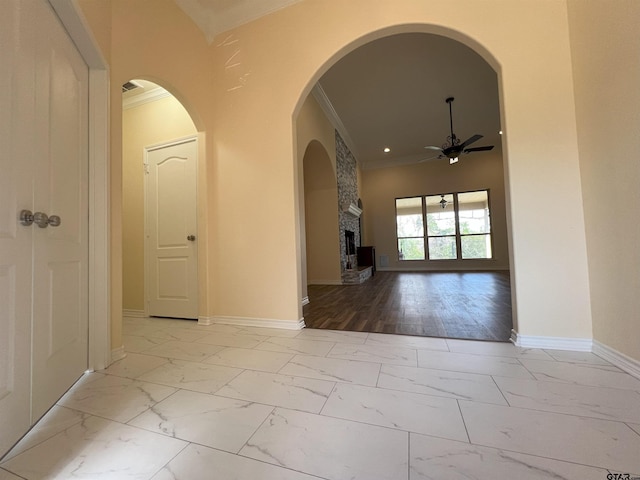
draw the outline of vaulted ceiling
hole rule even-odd
[[[314,92],[327,111],[335,116],[336,125],[364,169],[411,163],[433,156],[433,152],[423,149],[427,145],[442,146],[450,134],[449,107],[444,100],[448,97],[455,97],[453,104],[453,131],[462,142],[476,133],[485,136],[471,146],[495,145],[500,148],[500,120],[497,76],[493,69],[475,52],[461,43],[441,36],[421,33],[397,34],[376,40],[359,48],[343,57],[322,76]],[[210,42],[215,35],[303,0],[174,0],[200,28]],[[463,157],[465,161],[481,161],[484,151]],[[391,149],[388,153],[383,152],[384,147]]]

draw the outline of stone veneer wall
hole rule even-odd
[[[341,259],[341,270],[344,271],[347,263],[346,250],[345,230],[353,231],[355,235],[355,241],[356,249],[360,244],[360,227],[359,220],[351,215],[343,211],[343,205],[351,203],[358,204],[358,191],[356,165],[356,160],[337,131],[336,132],[336,159],[337,181],[339,216],[339,232]],[[355,251],[351,259],[354,268],[356,263]]]

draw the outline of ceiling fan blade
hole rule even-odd
[[[436,159],[440,159],[445,157],[441,154],[439,155],[433,156],[418,160],[417,163],[420,163]]]
[[[464,149],[466,146],[471,144],[477,141],[483,137],[483,135],[475,134],[460,145],[458,146],[462,149]]]
[[[442,152],[442,148],[441,147],[433,146],[426,146],[423,148],[430,150],[436,150]]]
[[[488,146],[486,146],[469,148],[464,150],[464,153],[467,153],[481,151],[488,151],[493,149],[495,147],[492,145]]]

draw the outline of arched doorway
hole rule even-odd
[[[487,334],[487,322],[475,319],[477,314],[465,315],[460,328],[444,328],[442,323],[437,327],[405,333],[460,337],[508,340],[512,329],[510,298],[509,261],[505,175],[503,168],[498,76],[493,67],[471,48],[457,40],[429,33],[404,32],[380,37],[356,48],[328,66],[315,85],[313,93],[333,126],[358,159],[359,169],[355,183],[367,208],[364,214],[364,245],[376,245],[378,269],[397,272],[463,272],[491,271],[477,301],[499,302],[501,320],[491,326],[501,331],[496,335]],[[486,258],[472,258],[460,252],[460,240],[455,257],[441,260],[424,253],[423,259],[403,259],[396,224],[395,199],[411,197],[426,199],[433,195],[450,194],[452,199],[476,191],[490,192],[486,216],[491,218],[491,251]],[[453,126],[461,141],[479,133],[485,138],[475,146],[492,144],[494,150],[462,157],[455,166],[439,159],[424,161],[428,156],[425,146],[444,144]],[[457,97],[455,124],[451,126],[445,99],[453,95]],[[419,240],[427,253],[431,244],[424,217]],[[467,288],[469,278],[474,273],[468,273],[463,281],[448,283],[455,288]],[[467,292],[449,291],[443,294],[466,293],[466,301],[476,302]],[[496,283],[500,285],[500,293],[492,299]],[[468,310],[463,304],[456,306],[461,311]],[[461,214],[456,210],[456,225]]]
[[[198,161],[197,130],[188,112],[172,94],[154,82],[134,78],[123,85],[123,119],[122,124],[123,152],[122,225],[123,247],[123,313],[125,317],[144,317],[148,315],[196,319],[198,315],[198,262],[196,213],[197,209],[197,165]],[[151,246],[163,244],[161,250]],[[162,240],[162,235],[173,237]],[[170,278],[169,284],[162,278]]]
[[[340,243],[337,236],[338,228],[338,197],[335,170],[332,165],[329,155],[323,145],[315,139],[307,146],[303,160],[304,170],[304,181],[306,254],[305,258],[306,284],[340,284],[340,258],[339,247]]]

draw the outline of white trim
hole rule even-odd
[[[507,272],[511,271],[508,267],[504,267],[487,265],[482,265],[471,267],[464,265],[452,265],[437,269],[432,267],[409,266],[405,268],[399,267],[384,267],[376,266],[376,271],[387,272],[419,272],[424,273],[455,272]]]
[[[150,145],[143,147],[143,164],[146,172],[148,173],[149,163],[149,154],[158,150],[193,143],[195,146],[195,183],[194,188],[196,189],[195,202],[196,202],[195,209],[196,233],[199,237],[199,232],[198,227],[199,223],[199,207],[200,201],[198,188],[199,180],[200,144],[201,136],[197,133]],[[147,315],[151,310],[150,306],[151,290],[151,283],[145,279],[151,278],[150,269],[150,265],[152,260],[149,244],[151,240],[149,236],[149,226],[150,222],[149,215],[148,199],[149,185],[149,175],[145,174],[143,187],[144,203],[143,209],[144,221],[144,279],[144,297]],[[195,281],[196,285],[199,285],[200,249],[196,243],[195,264],[196,262]],[[196,316],[199,310],[199,301],[201,290],[199,286],[196,290],[195,309]]]
[[[593,343],[593,353],[599,356],[633,376],[640,379],[640,361],[632,358],[606,345],[594,340]]]
[[[123,317],[136,318],[146,318],[147,316],[145,311],[143,310],[127,309],[123,309],[122,313]]]
[[[77,0],[49,0],[50,4],[63,24],[65,29],[74,42],[81,55],[91,70],[103,70],[107,68],[108,64],[104,57],[82,12]]]
[[[310,297],[306,296],[302,298],[302,306],[305,306],[309,304],[310,302],[309,298]]]
[[[198,146],[200,141],[198,133],[180,137],[167,141],[144,146],[144,152],[150,152],[161,149],[188,143],[193,142]]]
[[[240,326],[244,326],[268,328],[274,328],[288,330],[300,330],[305,328],[304,318],[297,321],[291,321],[272,319],[268,319],[244,317],[232,317],[214,316],[209,318],[201,317],[198,323],[200,325],[224,324]],[[203,323],[206,321],[211,323]]]
[[[123,99],[123,110],[133,108],[169,97],[172,95],[168,91],[161,87],[158,87],[153,89],[146,92]]]
[[[327,117],[329,121],[338,132],[342,139],[356,159],[359,158],[358,151],[353,141],[339,116],[333,106],[321,85],[318,81],[312,90],[312,94]]]
[[[48,0],[89,67],[89,238],[89,262],[88,303],[89,311],[88,366],[89,370],[99,370],[107,367],[113,359],[113,354],[110,350],[110,230],[109,225],[110,211],[109,140],[109,77],[108,64],[104,58],[76,0]]]
[[[110,351],[112,352],[111,353],[111,363],[124,359],[127,356],[124,345]]]
[[[554,337],[542,336],[526,336],[518,334],[515,330],[512,330],[510,339],[516,346],[526,348],[561,350],[592,352],[593,340],[584,338]]]
[[[213,317],[198,316],[198,325],[209,326],[213,324]]]

